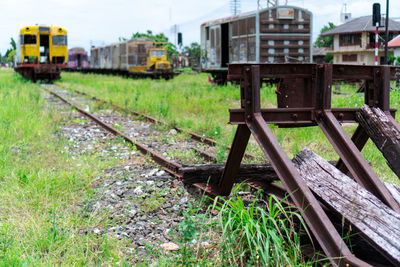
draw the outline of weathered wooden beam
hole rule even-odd
[[[396,128],[388,117],[381,109],[377,108],[371,108],[365,104],[356,114],[356,118],[364,129],[368,135],[373,141],[386,159],[389,166],[400,179],[400,132]]]
[[[183,175],[181,178],[183,182],[188,184],[199,183],[206,183],[207,181],[212,184],[218,183],[224,169],[225,164],[208,164],[206,165],[196,165],[184,166],[179,170]],[[273,180],[277,180],[277,176],[274,170],[270,164],[242,164],[239,171],[238,176],[235,182],[241,182],[245,181],[254,182],[272,182]]]
[[[396,266],[400,266],[400,215],[387,206],[381,201],[350,178],[341,172],[322,158],[306,148],[305,147],[293,160],[294,164],[309,187],[328,206],[340,214],[354,226],[371,244],[375,248],[379,251],[391,262]]]
[[[400,187],[396,185],[393,184],[385,183],[385,185],[388,189],[389,191],[392,195],[395,200],[400,204]]]

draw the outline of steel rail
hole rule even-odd
[[[169,173],[174,176],[178,177],[182,177],[182,173],[180,171],[181,165],[168,159],[157,153],[150,148],[143,144],[137,141],[130,138],[130,137],[119,131],[110,125],[106,123],[99,118],[77,106],[75,103],[66,99],[60,95],[52,91],[45,88],[49,93],[58,98],[75,109],[82,114],[89,118],[97,124],[109,132],[116,136],[122,137],[124,140],[133,145],[144,155],[150,155],[152,159]]]
[[[144,118],[147,121],[152,123],[159,124],[169,127],[172,127],[167,123],[157,119],[148,115],[132,110],[125,108],[105,100],[96,97],[88,94],[75,89],[73,91],[76,93],[92,99],[99,102],[112,106],[114,109],[129,113],[135,116]],[[211,146],[217,146],[217,142],[214,140],[201,135],[191,131],[186,130],[177,126],[172,126],[173,129],[181,133],[185,133],[190,135],[191,139]],[[254,155],[246,152],[244,157],[255,159],[258,157]],[[230,146],[225,146],[229,151],[231,148]],[[207,153],[203,152],[197,151],[200,153]]]

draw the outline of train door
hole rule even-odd
[[[221,29],[220,25],[210,26],[210,58],[209,56],[211,68],[212,67],[220,67],[221,63]]]
[[[40,54],[40,63],[48,63],[49,61],[49,53],[50,49],[49,44],[49,34],[46,34],[40,33],[40,44],[39,48]]]
[[[75,55],[77,56],[77,67],[80,68],[81,68],[82,64],[82,55],[80,54]]]
[[[221,24],[221,67],[227,67],[227,65],[229,62],[229,24],[227,23],[223,23],[225,24]]]

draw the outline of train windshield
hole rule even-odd
[[[151,52],[151,56],[154,57],[165,57],[165,51],[163,50],[152,50]]]
[[[52,44],[57,46],[58,45],[63,46],[67,45],[67,36],[61,35],[57,35],[59,36],[53,36],[52,39]]]
[[[21,35],[20,38],[21,40],[21,44],[36,44],[36,35]]]

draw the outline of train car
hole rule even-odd
[[[68,60],[67,37],[67,32],[64,28],[52,26],[35,25],[23,27],[20,31],[20,36],[17,47],[16,63],[15,70],[26,78],[35,82],[38,80],[46,80],[50,81],[60,78],[61,69],[66,66]]]
[[[201,25],[201,48],[202,52],[201,63],[202,72],[207,72],[211,74],[215,83],[220,84],[225,84],[227,80],[227,65],[230,63],[258,63],[307,62],[312,62],[312,13],[305,9],[293,6],[274,6],[276,7],[262,9],[233,16],[206,22]]]
[[[91,49],[90,62],[90,68],[85,72],[93,72],[109,74],[119,74],[137,77],[150,77],[157,78],[162,77],[166,79],[171,78],[178,73],[174,72],[172,66],[167,59],[167,51],[162,47],[163,43],[157,43],[150,39],[142,38],[139,38],[112,44],[107,46],[99,47],[94,47]]]
[[[68,50],[68,60],[67,69],[70,70],[78,70],[82,69],[90,67],[89,66],[88,57],[87,53],[84,48],[76,47]]]

